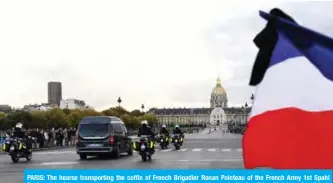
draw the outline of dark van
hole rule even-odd
[[[120,118],[115,117],[105,116],[92,116],[90,117],[86,117],[82,119],[78,127],[77,134],[76,147],[77,155],[78,153],[81,159],[85,159],[89,156],[112,155],[117,158],[119,158],[121,153],[127,152],[129,156],[133,154],[132,141],[123,122]]]

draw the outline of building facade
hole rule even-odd
[[[8,105],[0,105],[0,112],[6,113],[10,113],[12,111],[12,107]]]
[[[48,85],[48,103],[54,105],[60,106],[60,102],[62,99],[62,86],[61,82],[49,82]]]
[[[33,104],[25,105],[22,110],[27,112],[40,111],[46,111],[58,106],[46,103],[41,103],[43,104]]]
[[[160,124],[182,124],[180,125],[188,124],[192,124],[221,125],[231,123],[246,123],[250,109],[251,108],[245,107],[228,107],[228,101],[227,94],[221,83],[220,77],[216,80],[216,85],[212,90],[210,98],[210,108],[166,108],[160,109],[154,108],[148,111],[155,114]]]
[[[63,109],[72,109],[70,110],[76,109],[80,109],[87,108],[85,101],[76,99],[69,99],[65,100],[61,100],[60,103],[60,108]]]

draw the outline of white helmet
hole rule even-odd
[[[16,128],[22,129],[23,127],[22,123],[17,123],[15,127]]]
[[[166,125],[164,124],[163,123],[162,128],[166,128]]]
[[[179,128],[179,125],[177,124],[176,123],[175,128]]]
[[[148,124],[147,120],[143,120],[141,123],[141,125],[145,125],[143,124],[147,125],[148,125]]]

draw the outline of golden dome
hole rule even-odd
[[[226,95],[225,89],[224,89],[221,84],[221,80],[219,77],[216,82],[216,86],[214,87],[212,91],[212,95]]]

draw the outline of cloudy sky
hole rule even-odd
[[[248,86],[248,81],[255,55],[257,51],[252,42],[253,37],[264,27],[265,23],[258,15],[258,9],[268,11],[274,7],[280,7],[295,18],[300,23],[333,37],[333,14],[329,15],[333,7],[333,2],[304,2],[290,3],[275,1],[200,0],[170,0],[166,1],[146,0],[118,1],[102,0],[98,1],[76,0],[39,0],[20,1],[2,0],[0,4],[0,47],[1,79],[0,104],[9,104],[16,107],[31,103],[47,102],[47,81],[61,81],[63,85],[63,98],[75,98],[82,99],[95,108],[100,109],[116,105],[119,95],[123,100],[123,106],[130,109],[138,108],[144,103],[146,108],[157,107],[209,107],[210,92],[215,85],[216,79],[220,75],[231,105],[243,105],[249,98],[254,89]]]

